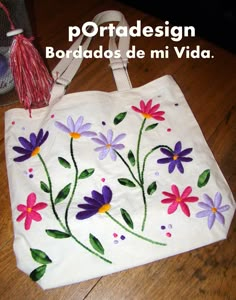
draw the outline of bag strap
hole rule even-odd
[[[128,60],[125,53],[129,50],[130,37],[129,35],[124,37],[120,37],[117,46],[116,40],[116,36],[110,37],[109,44],[108,48],[114,53],[115,50],[120,50],[121,57],[117,58],[113,57],[108,60],[110,60],[110,64],[116,84],[118,90],[126,90],[132,87],[127,70],[127,66]],[[64,57],[56,66],[53,70],[52,74],[56,82],[66,87],[70,83],[77,72],[84,58],[74,58],[71,54],[69,58]],[[122,26],[129,27],[127,22],[124,16],[121,12],[117,11],[109,10],[100,13],[94,17],[93,22],[99,26],[104,23],[111,22],[119,22],[117,26]],[[87,37],[84,42],[84,35],[82,34],[73,44],[69,49],[72,52],[82,46],[82,51],[87,50],[93,37]]]

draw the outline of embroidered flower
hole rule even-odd
[[[205,202],[199,202],[198,204],[201,208],[205,209],[204,210],[197,213],[196,217],[200,218],[204,217],[208,217],[208,227],[210,230],[213,226],[216,219],[217,220],[222,224],[226,223],[225,222],[225,219],[222,213],[228,210],[229,210],[230,206],[229,205],[225,205],[221,206],[222,200],[222,195],[218,192],[217,192],[214,197],[214,201],[206,194],[203,195],[203,200],[204,198]]]
[[[107,186],[103,186],[102,190],[102,194],[94,190],[90,193],[92,197],[86,197],[85,195],[84,200],[88,203],[86,204],[79,204],[78,207],[84,209],[84,211],[78,212],[76,216],[77,219],[81,220],[86,219],[91,217],[97,213],[104,213],[108,211],[111,207],[110,203],[112,198],[112,193],[111,189]]]
[[[115,161],[117,157],[116,150],[120,150],[124,148],[125,147],[124,145],[119,143],[126,135],[127,134],[120,134],[115,138],[113,140],[113,132],[110,128],[107,133],[107,137],[105,136],[101,133],[99,133],[99,138],[92,138],[92,140],[102,146],[95,148],[95,151],[100,152],[99,155],[99,159],[102,160],[110,153],[110,156],[113,161]]]
[[[194,202],[198,201],[198,197],[192,196],[188,196],[191,194],[192,190],[192,189],[190,186],[186,187],[181,195],[180,195],[178,187],[176,185],[172,185],[171,187],[172,193],[166,192],[164,190],[163,195],[169,197],[162,200],[160,201],[164,204],[170,204],[170,206],[168,208],[168,214],[172,214],[173,213],[177,210],[178,206],[180,206],[183,212],[186,216],[190,217],[190,212],[189,208],[186,203],[187,202]]]
[[[81,116],[76,120],[78,121],[74,122],[71,116],[68,116],[67,121],[67,126],[57,121],[55,122],[55,126],[64,132],[69,134],[71,138],[76,139],[80,138],[82,136],[91,137],[96,135],[96,133],[88,130],[91,128],[91,124],[89,123],[87,123],[83,124],[84,120],[83,116]]]
[[[161,152],[167,156],[166,158],[162,158],[157,160],[157,164],[158,163],[162,164],[169,163],[169,164],[168,170],[171,174],[174,170],[176,166],[180,173],[184,173],[183,162],[188,162],[192,161],[192,158],[190,157],[186,157],[187,155],[191,153],[193,149],[191,148],[189,148],[182,150],[182,145],[180,141],[178,142],[177,142],[175,146],[174,151],[169,150],[165,148],[160,148]]]
[[[14,161],[19,162],[25,161],[26,160],[36,155],[40,152],[40,147],[46,140],[48,137],[49,133],[47,130],[44,134],[43,129],[40,129],[37,135],[35,133],[31,133],[29,137],[29,140],[23,137],[19,137],[18,139],[21,144],[23,147],[16,146],[12,149],[22,155],[16,158],[14,158]]]
[[[21,204],[17,206],[17,210],[21,212],[21,213],[16,220],[19,222],[23,220],[25,217],[25,222],[24,227],[25,225],[25,230],[29,230],[31,226],[31,224],[33,220],[37,222],[41,221],[42,219],[41,215],[36,211],[46,208],[48,206],[46,203],[42,202],[35,204],[36,202],[36,194],[34,193],[32,193],[28,195],[27,200],[27,204],[25,205]]]
[[[140,108],[133,106],[132,107],[132,108],[134,111],[142,114],[144,118],[151,118],[155,119],[159,121],[162,121],[166,119],[162,116],[166,113],[163,111],[158,111],[160,104],[155,104],[157,105],[152,106],[152,99],[150,99],[145,105],[145,103],[142,99],[140,102]]]

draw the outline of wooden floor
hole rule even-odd
[[[227,239],[223,241],[203,248],[115,274],[60,288],[44,291],[25,274],[16,268],[16,263],[13,251],[13,233],[10,204],[6,172],[4,148],[4,112],[12,107],[19,106],[19,103],[0,107],[0,247],[0,299],[19,300],[49,300],[53,299],[78,300],[82,299],[97,300],[147,300],[151,299],[164,300],[183,299],[232,300],[236,299],[236,218],[232,223]],[[129,63],[129,72],[134,88],[166,74],[171,74],[175,79],[182,89],[212,151],[235,196],[236,194],[236,142],[236,113],[235,109],[236,99],[236,56],[198,37],[194,38],[185,38],[176,45],[189,45],[192,49],[199,45],[204,49],[211,49],[214,59],[178,59],[172,50],[168,59],[150,59],[148,54],[151,49],[164,49],[167,44],[170,49],[177,44],[166,38],[142,38],[132,38],[131,42],[138,48],[144,50],[147,54],[144,59],[131,59]],[[130,25],[134,25],[137,19],[142,20],[142,26],[155,26],[163,24],[162,21],[117,1],[107,0],[101,1],[97,0],[83,1],[63,0],[31,1],[30,12],[33,29],[39,49],[44,56],[45,46],[52,46],[58,49],[67,49],[70,45],[67,36],[67,29],[69,25],[76,25],[80,26],[85,22],[91,20],[95,14],[108,9],[118,9],[124,13]],[[83,64],[80,71],[69,88],[68,92],[97,89],[96,90],[111,91],[115,89],[111,73],[106,59],[87,59]],[[52,70],[59,59],[47,59],[48,66]],[[11,99],[17,97],[14,92],[9,95],[1,96],[0,101]],[[96,38],[92,45],[94,48],[104,41],[100,38]]]

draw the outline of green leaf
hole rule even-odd
[[[40,187],[44,192],[49,193],[50,193],[50,189],[47,184],[42,181],[40,181]]]
[[[118,181],[120,184],[128,187],[135,187],[136,185],[130,180],[126,178],[119,178]]]
[[[136,165],[135,164],[135,158],[133,152],[130,150],[128,153],[128,158],[132,166]]]
[[[46,255],[46,253],[38,249],[34,249],[30,248],[31,254],[34,260],[39,263],[42,264],[48,264],[52,262],[50,258]]]
[[[70,236],[70,234],[60,231],[56,230],[47,229],[45,230],[48,235],[54,238],[61,239],[65,238],[69,238]]]
[[[157,187],[156,181],[153,182],[148,186],[147,191],[148,195],[151,195],[156,191]]]
[[[115,125],[117,125],[121,122],[123,121],[126,116],[127,112],[121,112],[123,113],[119,113],[114,119],[114,121],[113,121]]]
[[[134,227],[133,222],[129,214],[125,209],[121,208],[121,210],[120,208],[121,214],[124,220],[129,227],[133,229]]]
[[[198,179],[198,183],[197,184],[199,188],[200,188],[206,185],[208,182],[210,178],[210,169],[207,169],[201,173]]]
[[[30,276],[30,277],[33,281],[37,281],[42,278],[46,271],[46,267],[48,266],[44,265],[41,265],[43,266],[40,266],[31,272],[29,276]]]
[[[77,178],[80,179],[84,179],[89,177],[94,173],[95,169],[93,168],[89,168],[91,169],[86,169],[80,173],[79,177]]]
[[[91,246],[98,252],[101,254],[104,254],[104,249],[101,243],[95,236],[90,233],[89,238]]]
[[[148,131],[153,129],[160,123],[155,123],[153,124],[152,124],[146,127],[145,131]]]
[[[71,183],[70,183],[66,185],[58,194],[55,200],[55,204],[57,204],[61,202],[66,199],[66,198],[68,195],[70,191]]]
[[[66,168],[71,168],[71,166],[69,162],[65,159],[61,157],[58,157],[58,160],[61,165]]]

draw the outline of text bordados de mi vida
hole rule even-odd
[[[109,37],[125,37],[129,36],[134,37],[166,37],[170,38],[172,41],[177,42],[181,41],[185,37],[195,37],[195,28],[192,26],[169,26],[169,21],[165,21],[164,26],[157,26],[154,28],[150,26],[146,26],[142,27],[141,21],[137,20],[135,25],[130,27],[124,26],[116,26],[112,23],[106,26],[99,26],[92,21],[84,23],[82,27],[74,26],[68,26],[68,38],[69,42],[72,42],[82,34],[86,37],[90,38],[98,35],[103,38],[107,33]],[[119,48],[113,51],[109,49],[104,50],[101,44],[97,50],[84,50],[82,44],[76,49],[70,50],[56,50],[52,47],[48,46],[46,48],[46,58],[64,58],[64,57],[68,58],[72,56],[74,58],[121,58],[121,52]],[[214,58],[210,50],[206,49],[201,49],[200,45],[196,45],[195,48],[190,49],[188,45],[180,47],[174,45],[173,48],[174,52],[178,58],[201,58],[203,59]],[[164,49],[152,49],[149,54],[151,58],[156,59],[165,58],[169,58],[169,46],[165,45]],[[141,49],[137,49],[134,45],[126,53],[127,58],[136,58],[143,59],[146,55],[145,51]]]

